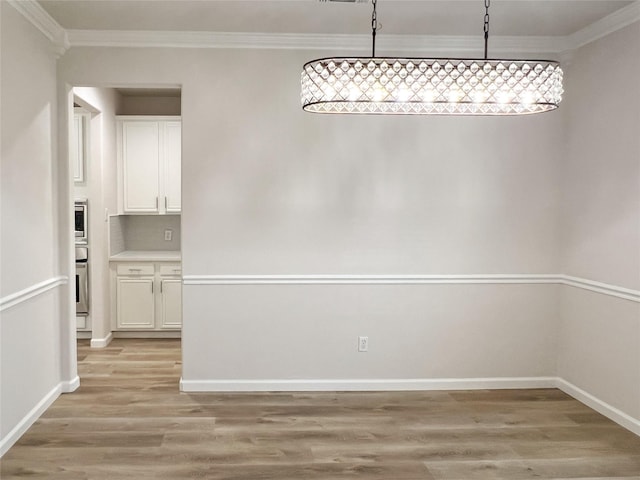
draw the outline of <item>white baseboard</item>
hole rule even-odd
[[[555,377],[499,377],[495,378],[441,379],[351,379],[319,380],[187,380],[180,379],[180,390],[186,392],[221,392],[312,391],[361,391],[458,390],[499,389],[550,388],[557,386]]]
[[[556,385],[559,389],[598,412],[639,436],[640,436],[640,420],[632,417],[618,409],[576,386],[561,378],[557,378]]]
[[[65,381],[61,382],[60,387],[61,385],[61,393],[70,393],[75,391],[80,385],[80,380],[79,376],[76,376],[75,378],[69,381]]]
[[[163,331],[116,331],[112,332],[113,338],[174,338],[181,338],[181,330],[165,330]]]
[[[49,408],[62,392],[62,384],[57,384],[50,392],[46,394],[40,402],[30,411],[26,415],[4,438],[0,439],[0,458],[8,451],[45,411]]]
[[[109,333],[105,338],[92,338],[90,343],[90,347],[93,348],[103,348],[109,345],[109,344],[113,339],[113,333]]]

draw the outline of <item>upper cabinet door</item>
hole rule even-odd
[[[181,212],[181,120],[179,116],[122,116],[118,118],[118,167],[119,171],[118,190],[119,212],[124,213],[143,213],[160,214]]]
[[[155,121],[122,121],[123,204],[124,212],[134,213],[138,212],[159,213],[160,201],[159,195],[160,173],[160,164],[159,160],[160,138],[159,123]]]
[[[177,121],[162,122],[164,129],[164,172],[165,186],[164,194],[165,198],[164,205],[166,213],[180,213],[181,209],[181,122]]]

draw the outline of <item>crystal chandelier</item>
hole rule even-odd
[[[301,76],[301,95],[302,107],[306,112],[357,114],[442,114],[465,115],[513,115],[539,113],[556,109],[561,101],[563,92],[563,72],[558,62],[543,60],[488,59],[489,17],[490,0],[485,0],[484,35],[484,59],[429,58],[391,58],[375,56],[376,31],[378,27],[376,7],[378,0],[373,0],[372,26],[372,57],[340,57],[317,59],[304,64]]]

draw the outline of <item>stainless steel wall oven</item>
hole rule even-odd
[[[84,315],[88,315],[89,311],[88,286],[88,247],[75,247],[76,255],[75,295],[76,299],[76,315],[80,316]]]
[[[88,239],[88,231],[87,227],[88,223],[88,205],[86,200],[75,200],[75,244],[86,244]]]

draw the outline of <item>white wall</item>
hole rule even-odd
[[[551,376],[555,370],[555,350],[557,298],[555,285],[504,285],[284,285],[190,286],[185,288],[184,306],[186,318],[192,321],[185,325],[183,338],[191,340],[196,333],[208,345],[209,355],[185,347],[184,355],[189,364],[183,375],[187,389],[324,389],[326,381],[337,380],[343,382],[338,388],[363,388],[372,380],[383,380],[375,389],[396,388],[427,388],[433,379],[471,379]],[[357,339],[361,334],[369,337],[369,352],[357,352]],[[286,380],[301,381],[295,386],[280,386]],[[264,380],[270,381],[265,387],[259,383]]]
[[[556,113],[521,118],[327,117],[302,113],[299,102],[299,76],[302,63],[324,52],[221,50],[73,48],[60,60],[60,81],[88,85],[182,85],[183,149],[183,192],[182,243],[184,275],[293,274],[428,274],[555,273],[558,266],[558,184],[563,115]],[[218,379],[363,378],[416,378],[471,376],[542,376],[555,374],[555,329],[558,321],[554,286],[508,286],[485,284],[466,286],[380,286],[342,285],[329,287],[184,285],[184,379],[188,382],[206,382]],[[356,355],[356,335],[369,335],[371,352]],[[505,349],[514,352],[517,345],[517,358],[506,360]]]
[[[117,170],[115,114],[122,99],[114,89],[86,87],[74,87],[74,94],[98,113],[93,114],[90,127],[90,152],[85,174],[87,180],[84,188],[75,187],[76,195],[88,198],[89,212],[89,261],[90,313],[92,331],[92,339],[102,345],[110,332],[110,305],[108,247],[108,229],[107,214],[115,214],[117,210]]]
[[[59,392],[61,377],[60,355],[61,299],[69,287],[60,285],[60,263],[58,255],[58,239],[56,171],[57,121],[56,63],[48,40],[6,2],[0,2],[1,15],[1,145],[0,208],[1,227],[0,240],[0,294],[3,306],[0,321],[0,373],[2,385],[0,396],[0,455],[37,416],[30,416],[31,411],[54,399]],[[19,293],[17,305],[8,306],[7,299]],[[44,281],[45,288],[37,288]]]
[[[640,91],[638,80],[640,76],[640,22],[577,50],[567,73],[565,111],[567,118],[567,155],[563,162],[562,257],[564,273],[635,290],[640,289]],[[564,287],[562,295],[562,324],[559,345],[559,376],[636,419],[640,432],[640,303]]]

